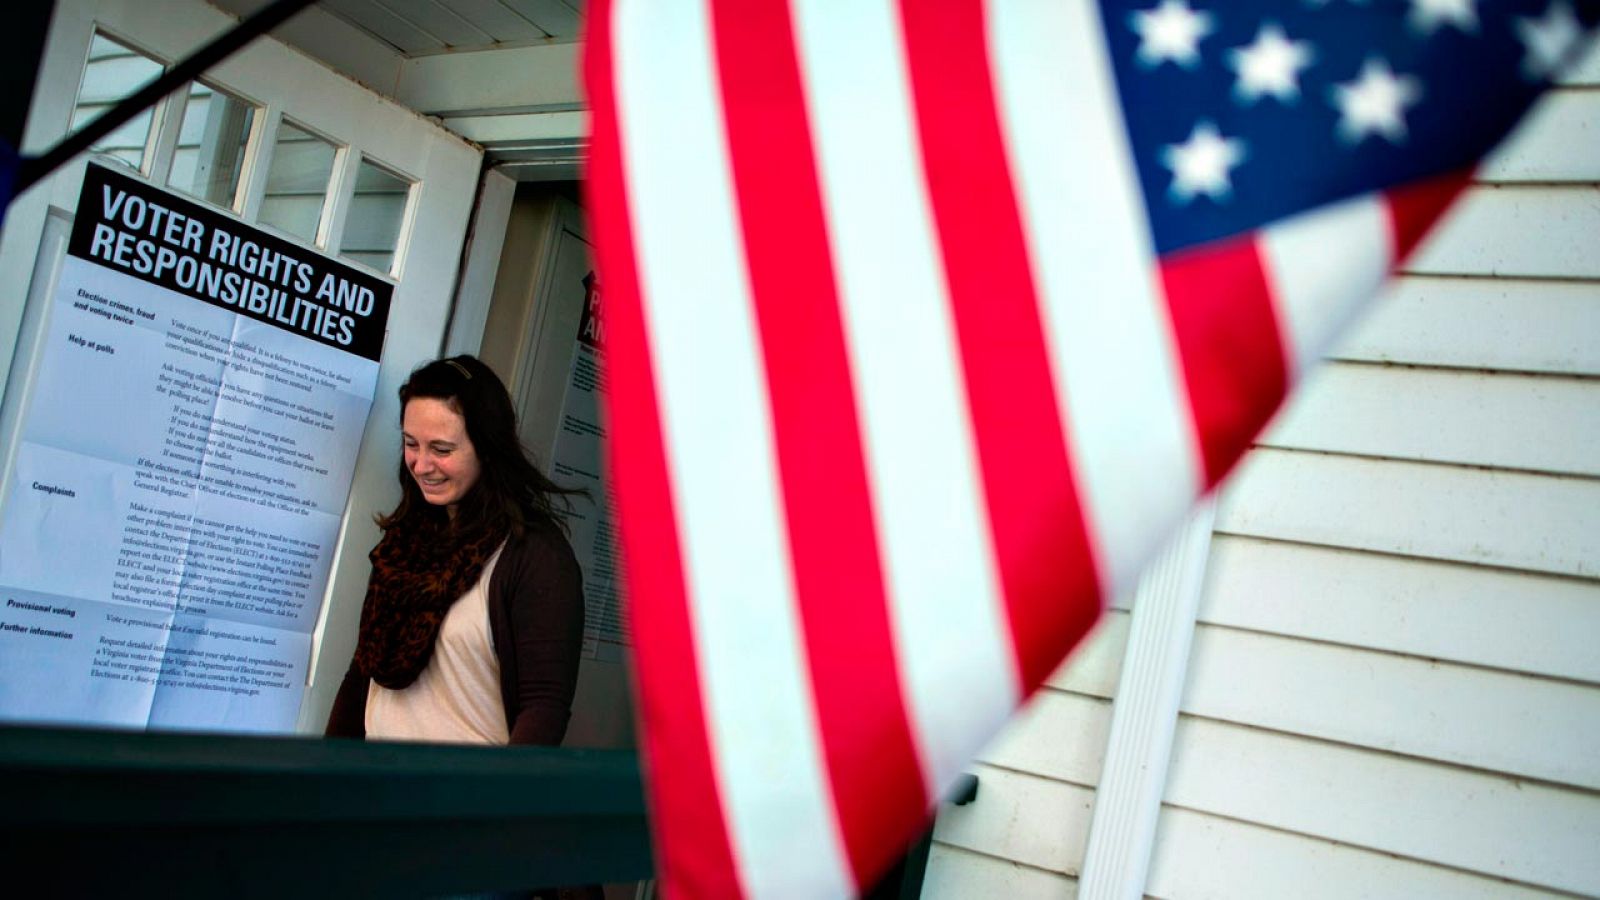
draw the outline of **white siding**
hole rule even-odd
[[[927,900],[966,900],[983,897],[1004,897],[1016,900],[1069,900],[1077,895],[1074,881],[1060,874],[1010,861],[969,851],[945,843],[937,843],[931,848],[921,896]]]
[[[1600,140],[1600,93],[1577,91],[1559,91],[1529,116],[1514,138],[1486,162],[1481,178],[1487,182],[1565,181],[1600,181],[1600,154],[1594,151]]]
[[[1600,476],[1600,403],[1596,403],[1593,378],[1537,376],[1476,371],[1341,363],[1325,365],[1307,387],[1305,398],[1286,413],[1259,445],[1429,462],[1459,463],[1500,468]]]
[[[1191,717],[1181,721],[1166,802],[1174,806],[1430,863],[1549,888],[1593,895],[1600,889],[1596,874],[1596,835],[1600,833],[1600,807],[1591,793],[1504,777],[1492,773],[1256,728]],[[1250,870],[1235,872],[1237,896],[1260,895]],[[1186,869],[1211,868],[1213,859],[1188,859]],[[1172,896],[1187,897],[1182,877],[1174,879]],[[1172,851],[1157,843],[1156,858],[1161,866]]]
[[[1164,816],[1156,843],[1164,849],[1150,873],[1147,890],[1154,897],[1182,897],[1186,900],[1233,900],[1252,897],[1306,900],[1344,900],[1355,896],[1369,900],[1416,900],[1420,898],[1451,898],[1455,900],[1528,900],[1549,894],[1435,865],[1419,863],[1380,852],[1183,809],[1172,809]],[[1173,860],[1203,858],[1209,863],[1176,871]],[[1251,873],[1247,883],[1238,878],[1240,872]]]
[[[981,763],[973,768],[981,782],[978,801],[941,816],[935,832],[938,842],[1049,871],[1075,876],[1083,855],[1094,794],[1092,789],[1053,779],[1034,776]]]
[[[1596,254],[1596,236],[1600,234],[1600,192],[1550,184],[1502,184],[1469,188],[1448,215],[1437,236],[1426,240],[1406,270],[1416,274],[1532,277],[1590,279],[1600,278],[1600,254]]]
[[[1154,897],[1529,897],[1561,892],[1600,896],[1600,478],[1600,98],[1600,53],[1485,168],[1463,203],[1411,262],[1383,307],[1350,338],[1260,441],[1223,493],[1147,892]]]
[[[1570,578],[1236,536],[1215,535],[1208,573],[1208,587],[1200,613],[1202,620],[1215,625],[1295,637],[1575,681],[1600,682],[1600,657],[1594,636],[1600,635],[1600,582]]]
[[[1395,286],[1332,354],[1334,359],[1443,367],[1583,375],[1600,372],[1600,342],[1593,338],[1600,330],[1600,283],[1589,281],[1545,281],[1521,279],[1407,275],[1396,280]]]
[[[1203,625],[1196,634],[1184,709],[1192,715],[1489,770],[1509,775],[1600,790],[1600,691],[1584,685],[1473,666],[1443,663],[1419,657]],[[1599,807],[1594,824],[1600,829]]]
[[[1062,898],[1075,896],[1075,881],[1083,860],[1095,788],[1100,776],[1112,704],[1128,634],[1128,612],[1110,609],[1098,625],[996,741],[987,748],[971,771],[979,777],[978,799],[969,805],[940,807],[922,896],[936,898],[995,896]]]
[[[1250,453],[1223,494],[1216,527],[1219,532],[1567,575],[1593,577],[1600,573],[1600,480],[1453,465],[1291,450],[1261,448]]]

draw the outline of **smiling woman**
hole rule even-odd
[[[460,501],[477,482],[480,466],[475,449],[466,432],[465,419],[445,401],[427,397],[418,397],[407,404],[403,416],[404,464],[428,503],[445,507],[453,518]]]
[[[327,726],[327,735],[376,739],[493,744],[559,744],[565,731],[575,686],[584,616],[580,570],[553,510],[552,499],[568,493],[538,471],[519,444],[510,397],[493,371],[475,357],[461,356],[425,364],[401,388],[403,460],[398,474],[403,496],[393,513],[378,518],[385,535],[371,554],[372,568],[353,660],[337,695]]]

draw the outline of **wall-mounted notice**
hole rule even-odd
[[[560,426],[552,454],[552,475],[558,484],[586,489],[588,497],[571,497],[571,512],[565,516],[572,546],[583,571],[586,620],[583,651],[585,657],[612,662],[620,661],[627,639],[617,581],[620,561],[612,522],[612,504],[603,480],[601,442],[604,437],[599,399],[604,392],[604,336],[600,290],[592,271],[584,279],[585,297],[563,403]]]
[[[391,294],[388,283],[119,173],[91,164],[45,329],[40,367],[28,397],[0,530],[0,719],[220,731],[291,731],[301,702],[310,644],[377,374]]]

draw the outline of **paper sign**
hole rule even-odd
[[[0,719],[226,731],[292,731],[301,701],[311,642],[376,378],[392,290],[387,282],[110,169],[90,165],[45,330],[41,365],[25,402],[22,430],[0,528]]]

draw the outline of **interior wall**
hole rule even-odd
[[[512,204],[501,260],[491,297],[480,355],[507,383],[517,410],[519,436],[544,471],[551,472],[552,456],[561,428],[586,293],[583,282],[592,267],[583,214],[574,183],[526,183],[519,186]],[[565,746],[632,747],[634,739],[627,661],[587,652],[587,642]]]
[[[507,223],[503,249],[492,292],[479,355],[513,391],[520,382],[519,377],[525,339],[531,324],[536,276],[542,261],[541,249],[547,241],[553,207],[549,200],[518,188]]]

